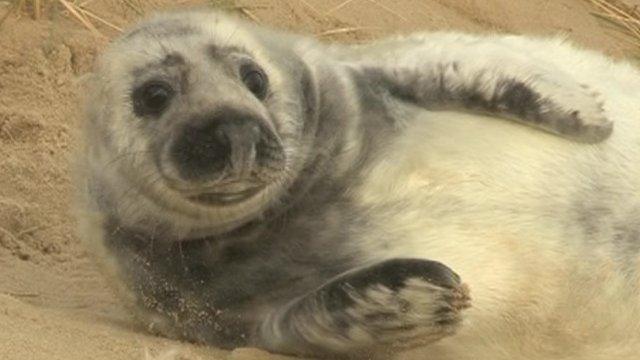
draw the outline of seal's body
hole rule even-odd
[[[636,69],[556,41],[507,36],[482,37],[450,33],[419,35],[358,47],[326,46],[304,38],[255,27],[214,13],[180,13],[161,16],[139,25],[112,46],[103,57],[93,78],[85,140],[82,234],[98,252],[143,321],[164,334],[225,347],[250,345],[291,354],[333,356],[426,345],[432,359],[592,358],[635,356],[640,335],[640,168],[640,75]],[[561,136],[556,136],[497,118],[510,118]],[[602,93],[604,112],[591,90]],[[605,142],[589,144],[609,137],[612,119],[617,129]]]

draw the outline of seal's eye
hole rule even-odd
[[[141,86],[134,91],[133,96],[134,111],[136,115],[141,116],[148,116],[146,115],[156,116],[160,115],[167,107],[174,93],[172,88],[168,83],[157,81],[152,81]]]
[[[265,73],[260,68],[253,64],[244,64],[240,69],[240,73],[242,80],[245,85],[258,99],[262,100],[266,97],[268,85],[268,79]]]

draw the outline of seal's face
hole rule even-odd
[[[215,14],[195,14],[167,15],[142,24],[114,43],[103,57],[99,69],[94,101],[106,104],[103,108],[94,109],[91,126],[101,129],[103,150],[100,157],[110,180],[114,188],[136,188],[126,196],[121,192],[117,203],[138,201],[134,208],[151,207],[166,222],[189,219],[188,227],[227,227],[250,218],[280,196],[292,182],[304,162],[303,143],[308,136],[305,84],[309,83],[291,62],[291,72],[269,54],[241,24]]]
[[[201,49],[205,53],[201,61],[188,60],[177,51],[168,54],[157,64],[150,64],[135,74],[130,93],[133,116],[151,140],[148,145],[158,172],[166,185],[191,201],[207,206],[225,206],[244,201],[258,194],[282,175],[285,168],[283,141],[278,134],[277,119],[268,110],[267,102],[272,93],[269,87],[269,76],[252,56],[238,49],[225,49],[209,44]]]

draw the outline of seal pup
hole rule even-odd
[[[585,242],[566,240],[596,235],[587,228],[600,204],[606,210],[597,231],[617,231],[631,239],[638,219],[629,213],[623,220],[609,202],[625,196],[631,210],[638,185],[633,177],[611,175],[611,170],[626,164],[602,156],[634,136],[632,130],[598,145],[581,144],[493,118],[459,112],[468,111],[511,119],[581,142],[599,142],[611,135],[611,118],[630,129],[624,102],[638,97],[627,92],[612,100],[612,90],[584,75],[594,70],[612,74],[612,86],[636,89],[637,71],[630,67],[614,68],[607,60],[558,42],[511,36],[477,36],[449,33],[422,34],[355,47],[321,44],[312,39],[262,28],[217,13],[184,12],[160,15],[133,28],[104,53],[93,77],[84,136],[81,230],[132,302],[142,321],[163,334],[223,347],[256,346],[278,352],[319,356],[361,355],[379,350],[429,345],[434,358],[471,358],[479,358],[497,343],[515,359],[518,341],[545,338],[544,319],[564,301],[565,281],[581,280],[584,273],[576,254],[590,251]],[[604,98],[620,106],[616,117],[607,118],[592,89],[608,94]],[[548,50],[572,60],[573,67],[553,59]],[[600,168],[597,178],[585,168]],[[627,159],[637,159],[635,150],[627,152]]]

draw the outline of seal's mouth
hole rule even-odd
[[[227,206],[245,201],[253,197],[259,193],[264,189],[264,186],[258,186],[235,192],[207,192],[189,196],[188,199],[192,201],[200,204],[218,206]]]

